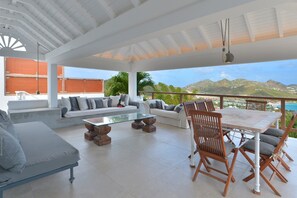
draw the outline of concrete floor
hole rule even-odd
[[[161,124],[156,124],[157,128],[157,132],[148,134],[139,130],[135,130],[130,127],[130,123],[123,123],[112,125],[112,130],[109,135],[112,139],[112,144],[99,147],[92,142],[84,140],[83,133],[87,130],[82,126],[71,127],[55,130],[59,135],[74,146],[80,151],[81,160],[79,162],[79,166],[74,169],[75,179],[73,184],[68,183],[69,171],[65,171],[6,191],[4,193],[4,198],[71,198],[75,197],[80,198],[90,198],[94,197],[107,198],[185,198],[207,197],[210,198],[221,197],[224,188],[224,184],[206,176],[199,174],[195,183],[191,179],[195,169],[189,168],[189,161],[187,158],[190,148],[190,136],[189,130],[173,127]],[[253,180],[247,183],[243,182],[242,179],[249,174],[250,167],[244,157],[239,153],[234,171],[235,183],[231,183],[227,197],[241,198],[260,197],[277,197],[261,179],[261,196],[254,195],[251,191],[253,187]],[[297,162],[288,162],[293,172],[288,172],[281,168],[280,169],[289,180],[288,184],[282,183],[276,176],[272,182],[284,198],[297,197]],[[293,158],[297,160],[297,139],[288,139],[288,152]],[[213,161],[214,166],[224,168],[223,164]],[[194,157],[197,165],[199,156]],[[264,173],[268,176],[271,172],[268,171]]]

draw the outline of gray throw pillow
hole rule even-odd
[[[150,108],[157,108],[157,106],[155,102],[153,103],[151,103],[149,104]]]
[[[169,106],[165,106],[165,110],[169,111],[173,111],[175,109],[175,105],[167,105]]]
[[[76,111],[80,110],[79,107],[77,99],[77,97],[69,97],[70,102],[71,106],[71,111]]]
[[[129,95],[125,94],[122,94],[120,97],[121,102],[124,102],[124,106],[128,106],[129,104]]]
[[[161,109],[163,109],[163,104],[161,100],[157,100],[156,103],[156,108]]]
[[[96,107],[97,108],[103,108],[103,103],[102,99],[95,99]]]
[[[17,135],[14,129],[13,123],[12,122],[5,111],[0,110],[0,127],[7,131],[8,132],[17,139],[18,139]]]
[[[79,107],[80,110],[87,110],[88,108],[87,99],[84,97],[78,97],[77,100]]]
[[[91,100],[93,99],[87,99],[88,110],[89,109],[93,109],[92,105],[92,101]]]
[[[108,101],[108,107],[112,107],[112,99],[109,98]]]
[[[5,169],[9,171],[17,173],[21,173],[25,167],[26,162],[26,158],[23,150],[19,142],[11,135],[5,130],[1,128],[0,129],[0,166]]]
[[[175,110],[178,114],[182,109],[182,105],[178,104],[180,105],[178,105],[174,108],[174,112]]]
[[[67,114],[68,109],[65,107],[64,106],[61,110],[62,117],[65,117],[66,112]]]

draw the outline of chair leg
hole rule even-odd
[[[200,170],[202,163],[202,159],[200,159],[199,163],[194,174],[194,175],[192,179],[192,181],[195,181],[198,174]]]
[[[283,150],[282,151],[285,155],[290,161],[294,161],[292,157],[286,152]]]
[[[281,195],[271,183],[265,176],[261,171],[260,174],[263,179],[267,184],[274,192],[276,195],[281,196]]]
[[[269,166],[273,172],[273,173],[270,178],[269,180],[271,181],[273,177],[274,174],[276,174],[282,182],[286,183],[289,181],[284,177],[283,173],[282,175],[281,173],[277,168],[277,167],[276,167],[272,164],[270,162]],[[278,162],[278,165],[277,166],[280,164]]]
[[[225,187],[223,195],[225,197],[227,195],[228,189],[230,182],[230,181],[233,177],[233,170],[235,165],[236,157],[237,159],[238,149],[235,149],[235,151],[231,165],[230,170],[228,170],[228,176]],[[226,163],[225,163],[226,165],[228,164]],[[235,179],[234,180],[235,182]]]
[[[277,157],[277,159],[281,164],[287,171],[291,172],[291,170],[289,166],[281,157]]]

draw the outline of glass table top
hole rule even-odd
[[[100,117],[85,119],[83,121],[90,124],[97,126],[114,124],[116,123],[120,123],[129,121],[138,120],[155,117],[155,115],[138,113],[131,113],[127,114],[123,114],[111,116]]]

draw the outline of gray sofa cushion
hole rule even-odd
[[[5,169],[12,172],[20,173],[25,167],[26,159],[25,154],[20,144],[16,138],[15,138],[5,130],[2,128],[0,128],[0,145],[1,149],[0,160],[0,166]],[[34,148],[37,150],[39,149]]]
[[[264,142],[260,142],[260,154],[267,155],[267,156],[271,156],[273,153],[275,149],[276,148],[272,145]],[[250,140],[244,144],[243,147],[249,150],[254,151],[255,145],[255,140]]]
[[[12,121],[10,119],[5,111],[0,110],[0,127],[4,129],[8,132],[13,136],[18,139],[18,138],[15,132]]]
[[[16,132],[19,136],[23,150],[27,159],[27,162],[23,171],[21,174],[9,174],[0,170],[0,180],[8,179],[7,183],[18,181],[30,177],[44,173],[69,165],[74,164],[80,159],[78,150],[61,138],[58,135],[42,122],[29,122],[27,123],[22,123],[14,125]],[[32,138],[36,139],[32,142]]]
[[[272,128],[267,129],[264,133],[264,134],[273,136],[277,137],[281,137],[284,133],[284,131],[280,129]]]

